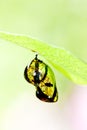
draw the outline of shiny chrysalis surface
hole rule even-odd
[[[35,57],[31,62],[29,66],[26,66],[24,73],[24,76],[27,81],[32,84],[36,87],[36,96],[41,100],[47,102],[56,102],[58,99],[58,95],[56,85],[54,74],[50,67],[47,65],[42,61],[37,58],[37,54]]]

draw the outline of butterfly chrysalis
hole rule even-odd
[[[24,71],[24,76],[27,81],[32,84],[36,87],[36,96],[41,100],[47,102],[56,102],[58,99],[58,93],[57,91],[55,78],[54,74],[51,68],[36,56],[39,56],[36,54],[35,58],[31,61],[30,65],[26,66],[25,70]]]

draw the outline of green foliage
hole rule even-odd
[[[27,37],[29,36],[17,35],[6,33],[0,32],[0,38],[5,39],[3,40],[11,41],[9,42],[14,43],[27,49],[29,49],[33,51],[37,52],[41,55],[48,61],[59,71],[74,82],[78,84],[87,84],[87,64],[78,58],[76,57],[66,50],[61,48],[55,47],[50,45],[34,39]]]

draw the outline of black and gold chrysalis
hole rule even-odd
[[[27,65],[24,71],[24,76],[27,81],[32,84],[36,87],[36,96],[41,100],[47,102],[56,102],[58,99],[58,95],[56,85],[55,77],[53,72],[49,66],[42,61],[37,58],[37,53],[35,57],[35,58],[33,59],[28,67]]]

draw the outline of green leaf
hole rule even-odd
[[[0,38],[4,39],[5,40],[9,41],[18,45],[27,48],[25,49],[29,49],[39,53],[41,55],[48,61],[59,71],[74,82],[78,84],[87,84],[87,64],[78,58],[73,55],[69,52],[68,51],[61,48],[55,47],[45,43],[28,37],[29,36],[19,35],[12,34],[1,32],[0,33]]]

